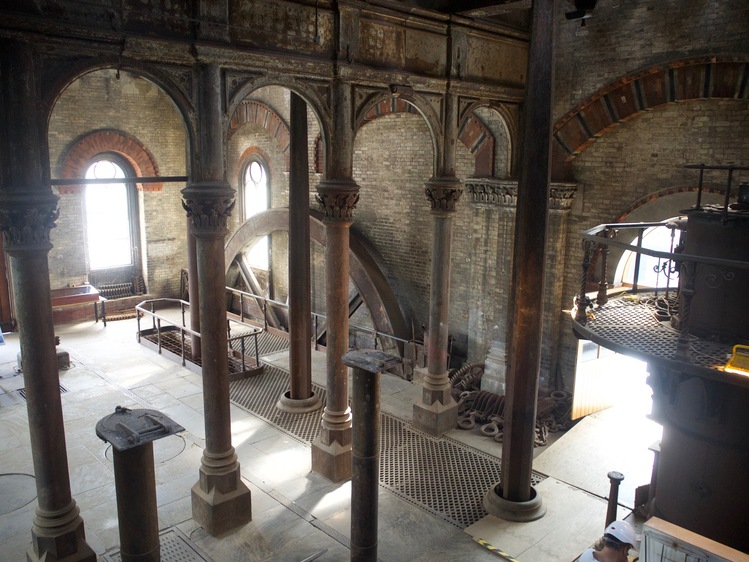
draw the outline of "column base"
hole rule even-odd
[[[540,495],[532,485],[531,488],[531,499],[524,502],[515,502],[503,498],[501,484],[498,484],[487,491],[483,499],[483,507],[490,514],[504,520],[516,522],[529,522],[542,518],[546,513],[546,507]]]
[[[423,384],[424,380],[428,373],[427,367],[414,367],[412,374],[412,383],[417,384]]]
[[[319,397],[313,393],[308,399],[294,399],[290,398],[290,390],[288,390],[283,393],[276,404],[276,408],[284,412],[301,414],[311,412],[320,409],[322,406],[322,402]]]
[[[458,404],[450,397],[446,406],[437,400],[431,404],[419,403],[413,405],[413,411],[412,424],[415,429],[426,433],[435,437],[439,437],[443,435],[447,432],[457,427],[458,411]]]
[[[252,521],[251,504],[251,492],[241,480],[239,464],[235,463],[234,467],[225,472],[207,472],[203,466],[200,469],[200,479],[191,489],[193,519],[212,536],[218,536]]]
[[[62,522],[59,526],[55,524],[57,517],[53,518],[41,515],[38,508],[34,520],[34,525],[32,529],[32,540],[31,545],[27,551],[27,562],[96,562],[97,556],[93,550],[85,541],[85,532],[82,518],[78,515],[79,511],[74,503],[72,508],[69,512],[70,521],[65,523],[66,516],[61,516]]]
[[[324,427],[312,445],[311,469],[333,482],[341,482],[351,479],[352,458],[351,429],[341,431],[344,435],[344,442],[346,434],[348,437],[348,445],[341,445],[336,439],[328,444],[323,442],[323,434],[327,431]]]

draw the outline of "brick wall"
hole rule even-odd
[[[710,2],[686,2],[678,0],[619,0],[608,2],[599,2],[585,27],[580,27],[580,21],[567,21],[562,13],[568,9],[567,3],[560,3],[557,21],[557,32],[554,119],[558,118],[580,101],[617,78],[652,65],[697,56],[741,53],[746,54],[749,49],[749,38],[746,31],[749,24],[749,4],[741,0],[726,0]]]
[[[661,105],[615,127],[599,138],[572,161],[574,179],[578,181],[578,193],[569,217],[564,265],[546,273],[564,279],[562,308],[569,308],[580,284],[582,252],[579,232],[602,222],[614,221],[634,203],[671,187],[696,185],[697,174],[681,168],[686,163],[724,163],[749,164],[749,103],[742,101],[707,100]],[[686,2],[674,0],[630,0],[598,3],[591,19],[582,28],[579,21],[567,21],[563,16],[568,7],[560,4],[558,13],[553,120],[558,119],[601,88],[645,68],[678,60],[749,52],[749,4],[740,0],[712,2]],[[569,390],[573,385],[577,344],[569,326],[569,318],[560,311],[551,311],[561,317],[559,359],[565,388]],[[679,209],[665,209],[659,206],[660,219],[677,213]],[[724,178],[706,174],[706,182],[722,183]],[[609,271],[613,273],[617,264],[609,264]]]
[[[51,116],[49,130],[50,157],[52,177],[62,177],[62,166],[66,152],[77,139],[93,130],[112,129],[124,132],[139,140],[153,155],[161,175],[185,175],[185,133],[181,118],[170,100],[157,86],[146,80],[121,72],[119,81],[113,70],[103,70],[86,74],[70,85],[60,97]],[[186,266],[186,215],[180,204],[183,184],[167,183],[161,191],[139,192],[140,221],[145,281],[149,293],[161,296],[179,296],[179,270]],[[51,233],[53,248],[49,254],[50,278],[52,288],[85,282],[87,274],[83,221],[82,193],[60,195],[60,218]]]
[[[582,257],[582,247],[578,232],[604,222],[615,221],[637,201],[667,189],[696,186],[698,179],[697,171],[684,169],[683,164],[691,163],[728,164],[747,165],[749,161],[749,100],[697,100],[683,103],[663,105],[619,126],[593,143],[573,161],[574,174],[578,182],[578,192],[569,221],[563,302],[570,306],[574,295],[579,292]],[[572,388],[576,342],[569,329],[563,331],[562,370],[566,388]],[[704,184],[706,188],[723,189],[726,181],[726,172],[705,172]],[[659,204],[659,220],[677,215],[681,208],[664,208]],[[736,171],[733,178],[734,190],[741,181],[749,181],[749,173]],[[609,263],[608,272],[616,271],[616,263]]]

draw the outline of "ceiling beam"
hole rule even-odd
[[[472,15],[480,13],[483,14],[493,15],[497,13],[503,13],[512,9],[526,8],[530,8],[531,0],[405,0],[407,4],[414,5],[426,9],[430,9],[446,13],[456,13]]]

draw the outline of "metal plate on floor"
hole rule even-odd
[[[0,515],[5,515],[23,507],[33,501],[37,495],[35,478],[33,475],[20,473],[8,473],[0,475]]]
[[[160,532],[160,560],[163,562],[214,562],[213,559],[196,546],[189,538],[176,527],[171,527]],[[109,562],[121,562],[120,547],[103,554],[104,559]]]

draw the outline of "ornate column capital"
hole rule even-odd
[[[59,210],[57,204],[59,198],[50,191],[44,193],[32,188],[28,188],[22,192],[17,190],[9,190],[0,195],[0,229],[3,233],[5,249],[11,255],[28,252],[48,252],[52,247],[50,240],[50,232],[59,216]]]
[[[571,209],[574,198],[577,193],[577,183],[570,183],[552,182],[550,185],[550,193],[549,210],[555,210],[568,211]]]
[[[337,221],[347,221],[349,222],[353,220],[353,210],[358,202],[359,198],[359,186],[352,180],[323,180],[318,185],[317,189],[318,193],[316,199],[325,212],[325,216],[324,221],[328,222]]]
[[[193,184],[182,190],[183,198],[182,205],[191,221],[191,229],[194,236],[203,237],[225,236],[228,232],[227,221],[235,204],[235,190],[231,188],[227,182],[221,181],[206,181]]]
[[[438,178],[431,178],[427,183],[425,189],[425,193],[431,205],[431,212],[438,214],[455,212],[457,203],[464,191],[460,189],[461,183],[457,178],[451,177],[440,177]]]

